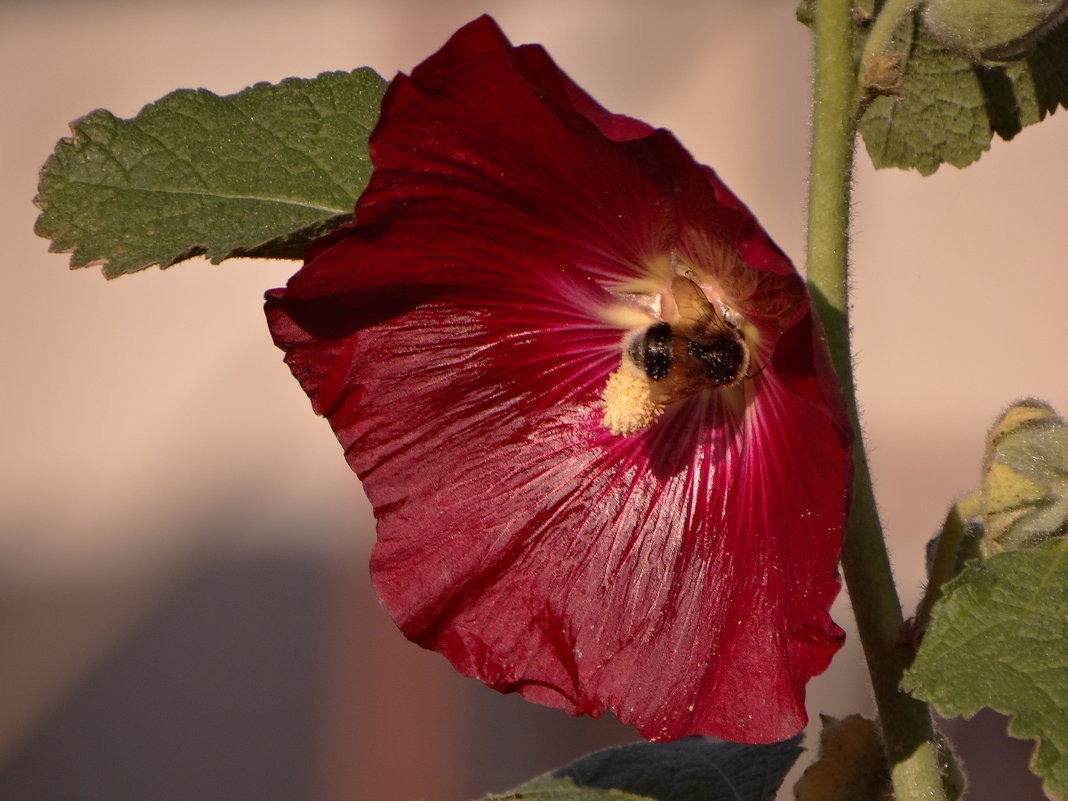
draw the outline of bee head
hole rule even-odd
[[[674,359],[672,344],[673,333],[670,325],[664,321],[649,326],[637,335],[628,346],[627,352],[632,361],[653,381],[658,381],[664,378],[671,369]]]

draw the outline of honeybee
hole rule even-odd
[[[748,377],[751,360],[750,350],[741,331],[721,314],[692,280],[677,275],[672,282],[672,293],[678,313],[670,320],[655,323],[636,333],[626,346],[626,356],[649,378],[652,402],[666,406],[705,389],[735,385]]]

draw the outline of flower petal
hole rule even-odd
[[[538,46],[513,47],[485,16],[460,30],[441,51],[391,85],[370,147],[376,170],[357,206],[357,224],[322,240],[286,288],[268,293],[267,313],[273,335],[317,412],[328,417],[380,521],[371,567],[380,599],[409,638],[448,657],[458,669],[496,688],[578,713],[612,712],[653,740],[705,733],[745,743],[784,740],[805,726],[804,685],[827,665],[843,636],[827,612],[838,590],[836,567],[849,487],[851,432],[802,280],[748,212],[708,168],[698,166],[669,133],[604,110],[567,78]],[[752,327],[759,374],[732,387],[703,391],[670,406],[655,424],[631,436],[615,436],[602,425],[601,391],[621,360],[621,330],[611,314],[623,294],[680,259],[693,266],[695,279],[716,289]]]

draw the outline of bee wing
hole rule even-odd
[[[677,309],[678,319],[676,323],[681,333],[697,340],[707,340],[721,334],[736,335],[736,328],[723,318],[698,286],[690,279],[676,275],[672,280],[672,293]]]

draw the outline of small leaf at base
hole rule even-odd
[[[765,745],[745,745],[693,737],[670,743],[641,743],[605,750],[586,757],[567,767],[535,779],[506,794],[488,796],[486,801],[656,801],[771,801],[784,776],[802,751],[799,736],[787,741]]]
[[[794,798],[798,801],[889,801],[892,797],[889,768],[881,735],[875,723],[859,715],[851,715],[841,720],[829,717],[822,717],[823,728],[821,732],[819,759],[806,769],[794,788]]]

